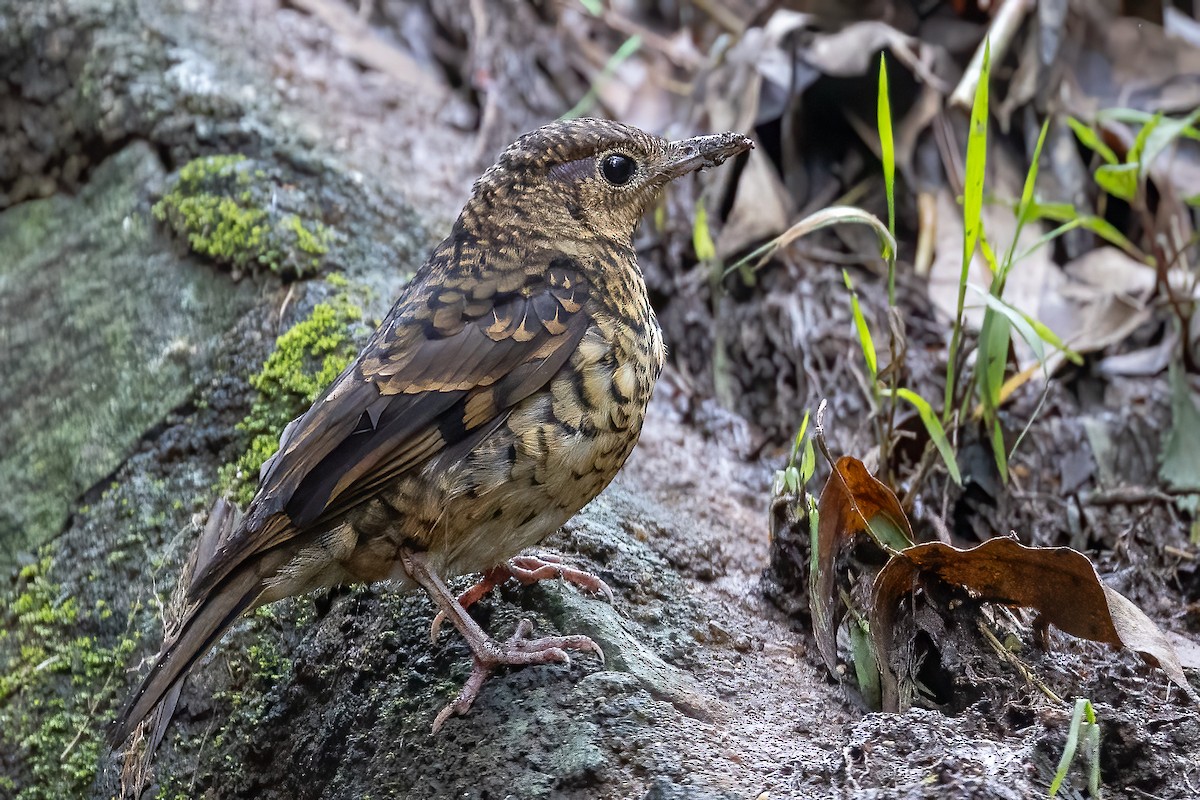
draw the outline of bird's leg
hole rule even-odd
[[[566,565],[559,556],[547,553],[516,556],[506,564],[491,568],[482,574],[481,579],[458,596],[458,602],[464,609],[468,609],[495,588],[511,577],[524,585],[530,585],[545,579],[559,578],[590,592],[603,594],[611,604],[614,598],[610,587],[598,576]],[[439,611],[431,625],[430,637],[435,642],[446,619],[446,613]]]
[[[512,575],[506,566],[498,566],[484,572],[481,579],[457,596],[457,602],[464,610],[469,608],[484,597],[493,589],[506,581]],[[444,611],[439,610],[435,616],[431,625],[430,636],[432,641],[436,642],[442,625],[446,619],[446,615]]]
[[[473,655],[473,670],[459,695],[436,716],[432,731],[436,734],[450,716],[465,714],[474,702],[485,680],[497,666],[508,665],[515,666],[554,663],[570,664],[569,650],[594,652],[603,663],[604,657],[598,645],[587,636],[578,635],[532,638],[533,626],[528,619],[521,620],[511,638],[502,643],[491,638],[469,615],[441,578],[429,568],[425,554],[401,548],[399,556],[406,573],[427,592],[441,614],[450,619],[464,637]]]

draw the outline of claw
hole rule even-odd
[[[610,593],[603,581],[588,574],[533,556],[514,558],[514,564],[494,568],[485,573],[480,581],[455,598],[439,575],[430,569],[425,553],[401,548],[400,559],[407,574],[426,591],[439,610],[431,626],[431,637],[436,637],[444,620],[450,619],[465,639],[473,654],[472,672],[457,697],[436,715],[432,732],[437,733],[451,716],[465,714],[471,707],[487,678],[497,666],[522,666],[553,663],[570,664],[569,650],[592,652],[604,661],[603,652],[593,640],[583,635],[573,635],[532,638],[533,626],[530,620],[522,619],[509,639],[501,644],[490,637],[466,612],[467,607],[510,576],[521,578],[521,570],[534,576],[533,581],[550,576],[541,574],[548,566],[553,575]]]

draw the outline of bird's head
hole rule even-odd
[[[480,221],[527,230],[540,230],[563,238],[597,236],[618,243],[628,244],[637,223],[672,180],[702,168],[719,165],[728,158],[752,148],[752,142],[741,134],[727,133],[704,136],[673,142],[621,123],[597,118],[554,122],[522,136],[504,151],[497,162],[478,180],[465,213]]]

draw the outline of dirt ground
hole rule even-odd
[[[613,606],[560,585],[503,590],[479,606],[484,627],[504,630],[524,615],[546,628],[592,635],[609,659],[506,672],[492,681],[473,714],[430,737],[427,723],[466,673],[465,647],[450,635],[428,644],[429,603],[372,587],[284,603],[237,626],[189,686],[145,797],[778,798],[1023,798],[1044,797],[1067,738],[1074,698],[1089,697],[1100,721],[1100,774],[1106,798],[1200,797],[1200,708],[1137,655],[1050,632],[1048,650],[1036,646],[1031,614],[984,610],[984,618],[1005,630],[1028,675],[987,647],[975,626],[976,608],[915,616],[906,622],[927,643],[924,706],[897,715],[870,711],[855,689],[830,677],[813,640],[807,594],[808,526],[771,489],[804,408],[829,400],[829,441],[836,454],[866,455],[873,440],[840,269],[812,254],[779,260],[753,286],[710,303],[706,276],[679,272],[690,233],[676,199],[670,227],[638,241],[673,356],[652,404],[640,445],[612,487],[546,545],[605,578],[616,594]],[[194,84],[214,69],[269,121],[347,180],[374,186],[420,218],[413,230],[376,234],[395,258],[414,258],[447,229],[477,173],[514,134],[564,112],[555,99],[588,85],[553,69],[571,42],[539,40],[523,55],[543,65],[537,81],[522,83],[523,59],[494,57],[521,30],[550,15],[536,4],[493,2],[485,38],[464,6],[433,16],[423,3],[367,3],[367,25],[352,4],[260,0],[137,4],[135,14]],[[919,538],[949,530],[962,545],[1014,531],[1027,544],[1076,547],[1092,556],[1101,575],[1186,646],[1200,638],[1200,574],[1184,516],[1157,487],[1158,443],[1170,420],[1166,374],[1114,380],[1089,363],[1060,372],[1013,468],[1019,479],[1001,488],[988,471],[986,443],[963,442],[966,489],[951,488],[943,474],[928,482],[911,515]],[[114,598],[126,608],[148,591],[162,596],[189,547],[217,470],[236,446],[232,425],[247,412],[248,390],[241,381],[270,351],[272,338],[329,291],[320,279],[298,291],[270,279],[256,285],[258,310],[236,322],[194,393],[143,436],[112,476],[79,497],[55,551],[55,579],[84,598]],[[939,398],[945,326],[918,279],[902,277],[900,292],[909,338],[912,384]],[[486,102],[429,65],[454,61],[437,47],[448,41],[483,42],[471,54],[495,67]],[[383,313],[412,262],[347,269],[376,292],[367,313]],[[0,785],[0,796],[39,797],[30,749],[0,758],[18,782]],[[885,319],[885,289],[879,275],[853,268],[867,315]],[[724,397],[710,370],[723,326],[734,333],[723,347],[740,390]],[[118,759],[103,754],[88,796],[112,797],[121,787]],[[91,589],[79,563],[112,564],[111,585]],[[1086,797],[1086,768],[1077,761],[1059,796]],[[1005,411],[1016,421],[1029,418],[1040,398],[1030,392]],[[164,509],[153,525],[121,506]],[[376,35],[413,62],[370,44]],[[135,653],[154,651],[153,629]],[[1030,676],[1062,699],[1054,703]]]

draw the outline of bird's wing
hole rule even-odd
[[[189,594],[197,598],[231,572],[236,565],[370,498],[382,486],[501,417],[508,409],[547,384],[566,363],[589,327],[586,305],[589,287],[576,261],[560,256],[542,258],[546,268],[481,280],[479,271],[461,280],[418,278],[403,296],[365,348],[308,411],[285,429],[277,455],[263,468],[259,488],[244,523],[228,541],[221,542],[198,569]]]

